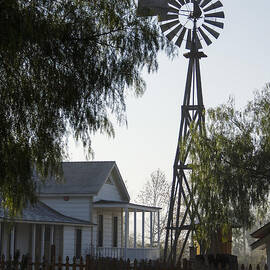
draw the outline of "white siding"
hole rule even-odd
[[[2,254],[7,258],[9,254],[9,236],[10,234],[9,225],[3,222],[2,224],[3,228],[2,227],[3,232],[3,236],[2,243],[3,243],[2,250]]]
[[[16,224],[16,235],[15,237],[16,241],[15,246],[15,250],[19,250],[20,252],[20,256],[25,255],[28,253],[31,253],[31,241],[32,237],[31,232],[31,224],[27,224],[20,223]]]
[[[72,197],[70,196],[68,201],[64,201],[64,197],[60,196],[61,197],[42,197],[39,199],[50,207],[63,214],[64,215],[76,218],[90,221],[90,214],[91,198],[89,197]]]
[[[90,250],[89,251],[91,239],[91,229],[86,227],[85,227],[83,228],[82,229],[82,249],[81,253],[83,257],[84,256],[88,254],[89,254]]]
[[[55,250],[55,254],[58,261],[58,257],[61,256],[65,261],[65,258],[63,256],[63,226],[57,226],[57,224],[54,228],[54,238]]]
[[[109,211],[111,210],[94,209],[93,214],[93,223],[94,221],[97,225],[97,219],[98,215],[103,215],[103,247],[112,247],[113,245],[113,217],[118,217],[118,233],[117,246],[121,248],[121,209],[119,208],[120,209]],[[94,226],[93,231],[93,245],[97,247],[97,226]]]
[[[75,254],[75,228],[71,226],[64,226],[63,231],[63,259],[64,261],[67,255],[69,258],[70,263],[72,263],[73,257]]]
[[[122,199],[119,191],[115,185],[108,184],[104,184],[99,192],[97,196],[94,197],[94,201],[103,200],[120,201],[122,201]]]

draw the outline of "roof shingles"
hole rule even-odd
[[[115,165],[115,161],[100,161],[96,162],[63,162],[62,164],[64,176],[64,182],[56,182],[54,178],[48,180],[40,185],[39,190],[40,194],[89,194],[96,195],[99,191],[107,179],[111,171]]]
[[[29,205],[25,208],[23,210],[21,215],[17,217],[14,217],[14,221],[26,221],[30,223],[40,223],[61,224],[67,224],[74,225],[87,226],[96,225],[92,223],[92,222],[66,216],[56,211],[45,204],[39,201],[34,205]],[[0,207],[0,218],[3,219],[8,219],[7,215],[5,215],[4,209]]]

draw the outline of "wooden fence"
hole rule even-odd
[[[16,260],[11,261],[10,259],[6,259],[5,256],[1,256],[0,261],[0,270],[268,270],[267,264],[263,267],[257,266],[252,268],[251,264],[248,266],[240,265],[242,266],[231,267],[228,265],[222,266],[221,264],[215,265],[213,264],[208,266],[204,265],[193,264],[189,261],[184,259],[181,265],[176,266],[172,266],[167,264],[160,261],[135,261],[131,263],[129,260],[125,261],[121,259],[105,258],[100,258],[98,259],[88,256],[84,260],[82,256],[79,260],[74,257],[71,262],[67,256],[64,264],[60,255],[57,262],[53,259],[50,263],[44,259],[42,262],[37,261],[33,263],[29,257],[23,256],[20,261]]]

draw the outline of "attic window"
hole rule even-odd
[[[111,177],[109,177],[106,182],[106,184],[108,184],[113,185],[113,181],[112,181]]]

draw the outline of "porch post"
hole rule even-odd
[[[266,248],[267,262],[267,263],[268,268],[270,264],[270,244],[268,243],[267,242]]]
[[[36,224],[32,224],[32,262],[35,262],[35,253],[36,247],[35,249],[36,237]]]
[[[127,259],[127,254],[128,238],[128,225],[129,227],[128,220],[128,209],[129,208],[125,207],[125,241],[124,246],[125,250],[124,255],[124,259]]]
[[[10,256],[12,260],[14,257],[15,240],[15,226],[16,225],[12,226],[11,231],[10,246]]]
[[[134,211],[134,248],[136,248],[136,222],[137,224],[136,219],[136,214],[137,212],[135,208]]]
[[[43,261],[44,253],[45,238],[45,226],[43,223],[41,231],[41,261]]]
[[[145,213],[143,209],[142,214],[142,248],[144,248],[144,235],[145,231],[144,233],[145,221]]]
[[[51,225],[50,228],[50,247],[49,254],[50,259],[51,263],[53,259],[55,260],[55,258],[52,258],[55,256],[55,249],[56,248],[52,249],[52,245],[54,244],[54,225]],[[54,255],[52,251],[54,250]]]
[[[153,243],[153,214],[151,210],[150,215],[150,246],[152,249]]]
[[[124,225],[123,218],[123,208],[121,208],[121,248],[123,248],[123,239],[124,237],[123,238],[124,233],[123,226]]]
[[[50,230],[50,246],[54,244],[54,225],[51,225]]]
[[[157,213],[158,217],[157,216],[158,220],[158,222],[157,220],[158,224],[158,247],[160,247],[160,212],[159,209]]]

